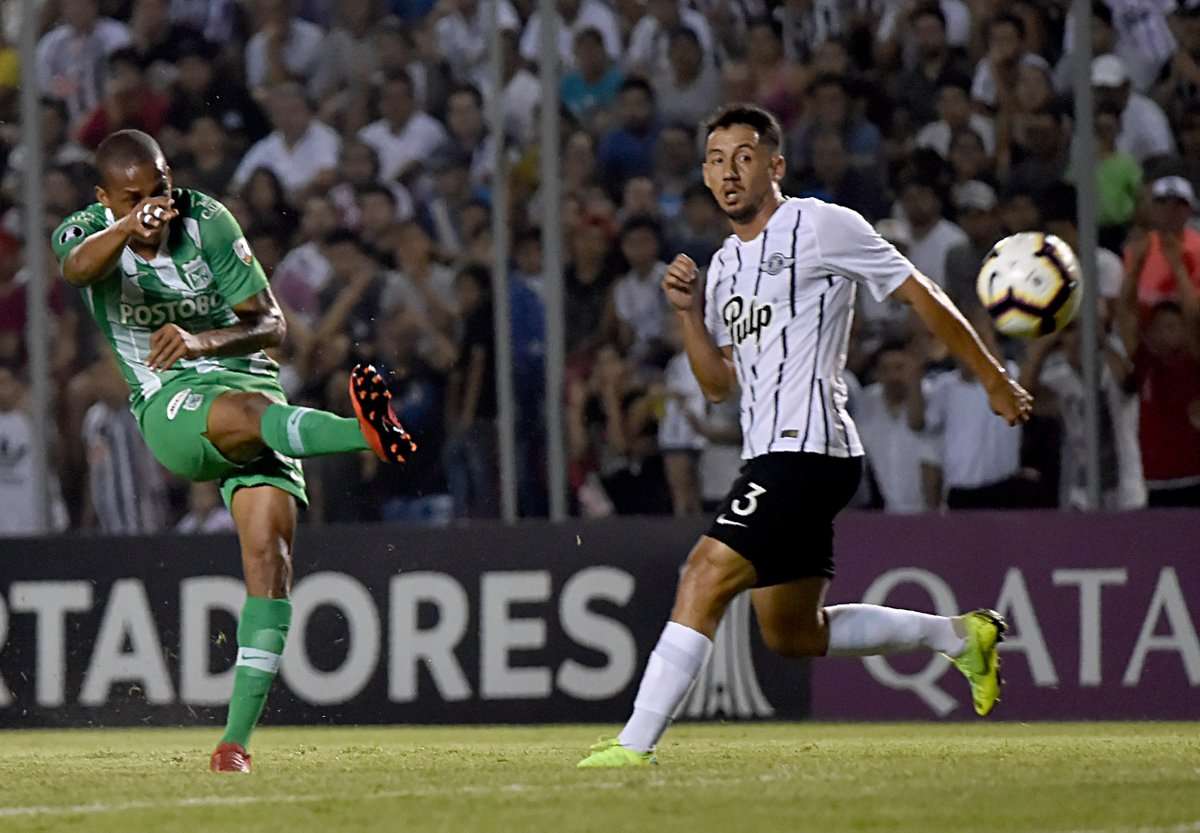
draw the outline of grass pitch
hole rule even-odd
[[[217,734],[210,729],[0,732],[0,831],[84,831],[88,833],[211,830],[341,833],[345,831],[453,831],[459,833],[682,831],[689,833],[772,831],[881,831],[1006,833],[1010,831],[1200,833],[1200,724],[1014,724],[981,723],[956,725],[833,725],[829,724],[679,725],[659,749],[660,767],[633,771],[578,771],[573,767],[592,741],[615,727],[445,728],[368,727],[259,730],[253,746],[256,771],[251,777],[211,776],[205,766]]]

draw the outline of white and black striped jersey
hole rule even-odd
[[[858,282],[865,283],[877,301],[886,298],[916,269],[857,212],[816,199],[789,198],[776,210],[761,233],[750,242],[731,235],[711,262],[707,275],[704,322],[719,347],[732,346],[741,392],[741,419],[744,460],[777,451],[803,451],[839,457],[862,456],[863,448],[847,409],[847,387],[842,377]]]

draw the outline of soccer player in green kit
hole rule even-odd
[[[97,202],[71,215],[55,230],[52,242],[66,280],[82,291],[85,303],[111,345],[131,390],[131,407],[149,448],[165,467],[187,480],[218,480],[238,531],[247,593],[237,632],[239,650],[226,730],[209,763],[214,772],[250,772],[251,760],[246,748],[280,664],[291,617],[292,548],[298,501],[306,501],[305,481],[297,458],[371,449],[386,462],[399,462],[416,447],[392,412],[385,380],[370,366],[356,366],[349,382],[356,419],[288,405],[278,380],[278,365],[262,351],[282,343],[286,324],[263,272],[230,212],[216,200],[195,191],[172,188],[171,172],[157,141],[141,131],[124,130],[110,135],[96,151]]]

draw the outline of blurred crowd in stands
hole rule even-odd
[[[504,75],[489,72],[489,0],[44,0],[36,67],[21,67],[15,47],[20,3],[4,2],[0,71],[0,532],[19,533],[32,516],[25,254],[48,240],[23,241],[21,191],[29,154],[19,139],[18,92],[23,79],[40,85],[46,231],[93,198],[92,150],[111,130],[137,126],[161,141],[177,183],[218,197],[240,221],[289,319],[289,340],[278,357],[291,400],[347,413],[346,369],[368,359],[396,374],[396,410],[422,447],[405,468],[380,468],[368,454],[307,461],[311,523],[398,520],[437,524],[498,514],[491,212],[497,142],[506,161],[519,504],[524,517],[546,513],[543,283],[564,284],[567,349],[565,427],[572,512],[589,517],[631,513],[697,514],[723,494],[739,468],[738,403],[706,404],[690,374],[658,285],[667,260],[684,251],[704,267],[729,230],[701,181],[699,120],[724,102],[746,100],[773,109],[786,129],[787,194],[834,200],[860,212],[954,298],[1037,396],[1036,418],[1020,430],[990,416],[983,391],[897,305],[861,299],[848,352],[852,405],[871,463],[858,504],[900,513],[975,507],[1086,506],[1083,353],[1101,355],[1100,440],[1105,508],[1200,504],[1200,235],[1194,218],[1200,177],[1200,1],[1098,0],[1092,5],[1092,85],[1097,166],[1087,171],[1074,162],[1072,85],[1078,62],[1066,0],[557,0],[562,75],[559,102],[543,102],[538,75],[540,16],[532,0],[498,0]],[[213,484],[174,483],[150,458],[125,407],[125,385],[76,293],[55,277],[51,298],[56,526],[118,532],[227,530],[231,526]],[[980,259],[1001,236],[1044,229],[1077,246],[1075,184],[1096,178],[1101,339],[1083,345],[1078,325],[1032,344],[998,341],[973,292]],[[560,111],[564,271],[544,275],[537,119],[545,105]],[[484,112],[498,94],[507,113],[502,136],[490,131]]]

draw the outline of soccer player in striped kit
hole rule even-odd
[[[847,392],[842,376],[856,292],[861,284],[878,300],[893,296],[910,306],[921,320],[981,381],[994,411],[1011,425],[1027,420],[1033,399],[1012,379],[940,288],[919,272],[854,211],[818,200],[785,198],[778,187],[785,171],[780,124],[771,113],[753,106],[737,105],[720,110],[706,125],[705,182],[730,221],[733,231],[702,278],[688,256],[675,257],[662,286],[681,324],[690,365],[708,399],[720,402],[740,387],[744,467],[708,531],[691,551],[680,579],[671,616],[647,664],[630,718],[618,737],[599,742],[579,767],[639,766],[655,762],[654,749],[709,653],[712,638],[730,600],[749,588],[764,642],[785,656],[868,655],[930,649],[948,655],[969,680],[976,712],[986,716],[1000,696],[997,651],[1006,624],[994,611],[978,610],[953,618],[870,605],[823,605],[833,573],[833,520],[855,492],[861,475],[863,448],[846,408]]]

